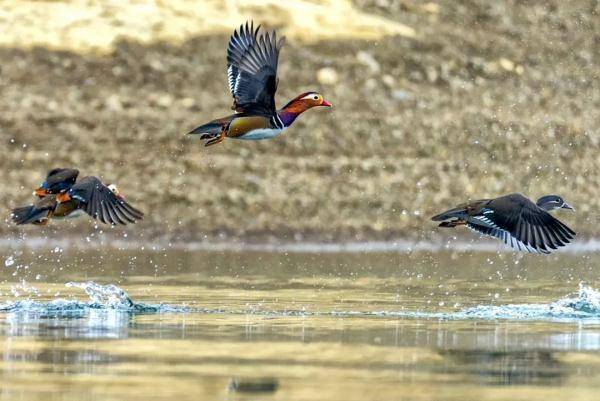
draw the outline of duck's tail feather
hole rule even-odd
[[[440,214],[436,215],[431,218],[431,220],[436,221],[440,221],[447,220],[453,218],[460,218],[465,216],[466,210],[464,207],[460,207],[452,209],[451,209]]]
[[[202,139],[211,139],[218,136],[221,132],[222,128],[222,124],[215,122],[211,122],[206,124],[199,126],[189,132],[188,131],[188,135],[196,135],[200,134]]]
[[[41,224],[44,220],[48,218],[49,210],[36,208],[34,205],[28,205],[30,206],[20,207],[13,209],[11,213],[11,217],[12,221],[18,225],[31,224],[29,223],[37,224]]]

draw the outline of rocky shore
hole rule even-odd
[[[600,185],[600,6],[597,0],[571,2],[485,1],[439,2],[360,0],[328,2],[389,24],[391,32],[352,36],[314,37],[295,20],[252,8],[252,15],[268,14],[267,25],[290,30],[290,39],[281,56],[279,105],[304,90],[320,90],[335,107],[331,111],[315,110],[304,114],[294,127],[275,140],[256,142],[227,141],[210,149],[184,135],[194,125],[228,113],[231,101],[226,82],[225,52],[228,36],[222,28],[171,40],[169,36],[146,42],[127,36],[110,43],[111,49],[68,48],[72,34],[60,45],[19,42],[4,43],[0,49],[0,169],[0,204],[5,223],[0,226],[0,236],[84,236],[99,230],[88,219],[54,223],[46,228],[12,226],[7,219],[11,208],[32,200],[31,192],[51,166],[73,166],[117,184],[130,202],[146,212],[144,223],[125,229],[103,228],[116,237],[194,239],[237,237],[252,241],[271,238],[290,240],[383,240],[391,238],[428,238],[436,231],[428,216],[464,200],[518,191],[533,197],[548,193],[562,194],[578,211],[574,214],[561,214],[563,220],[585,235],[599,235]],[[5,33],[24,28],[5,19],[0,25]],[[136,13],[118,13],[116,2],[114,12],[132,19]],[[410,30],[393,31],[401,26]]]

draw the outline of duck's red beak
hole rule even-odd
[[[48,195],[48,194],[47,190],[42,187],[38,187],[34,192],[34,196],[35,195],[39,197],[44,197]]]
[[[325,100],[323,100],[321,104],[321,106],[332,107],[332,104],[330,103]]]

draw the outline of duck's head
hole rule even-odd
[[[36,190],[35,188],[33,195],[37,196],[41,198],[42,198],[50,194],[46,181],[44,181]]]
[[[547,195],[543,196],[537,200],[536,204],[543,209],[547,211],[551,211],[557,209],[566,209],[574,211],[574,208],[565,202],[563,198],[557,195]]]
[[[107,188],[119,199],[122,200],[126,199],[125,198],[120,192],[116,184],[106,184]]]
[[[314,107],[323,106],[328,107],[332,107],[332,104],[325,100],[323,96],[319,93],[314,91],[310,91],[301,94],[295,98],[290,101],[283,109],[287,110],[291,109],[293,111],[301,112],[309,109]]]

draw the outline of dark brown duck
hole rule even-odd
[[[485,199],[468,202],[433,217],[432,221],[441,221],[439,227],[453,227],[464,225],[479,233],[499,238],[510,247],[517,250],[538,253],[549,253],[569,243],[575,237],[576,233],[562,222],[552,216],[549,212],[556,209],[575,210],[558,195],[547,195],[540,198],[534,203],[523,195],[515,193],[492,199]]]
[[[85,213],[105,224],[122,225],[135,222],[143,218],[143,213],[129,204],[114,184],[103,184],[97,177],[91,176],[85,177],[76,182],[79,171],[75,169],[58,168],[49,171],[45,180],[39,188],[34,192],[38,199],[34,204],[13,209],[10,218],[18,225],[28,224],[45,225],[53,218],[57,219],[69,217],[76,217]]]

